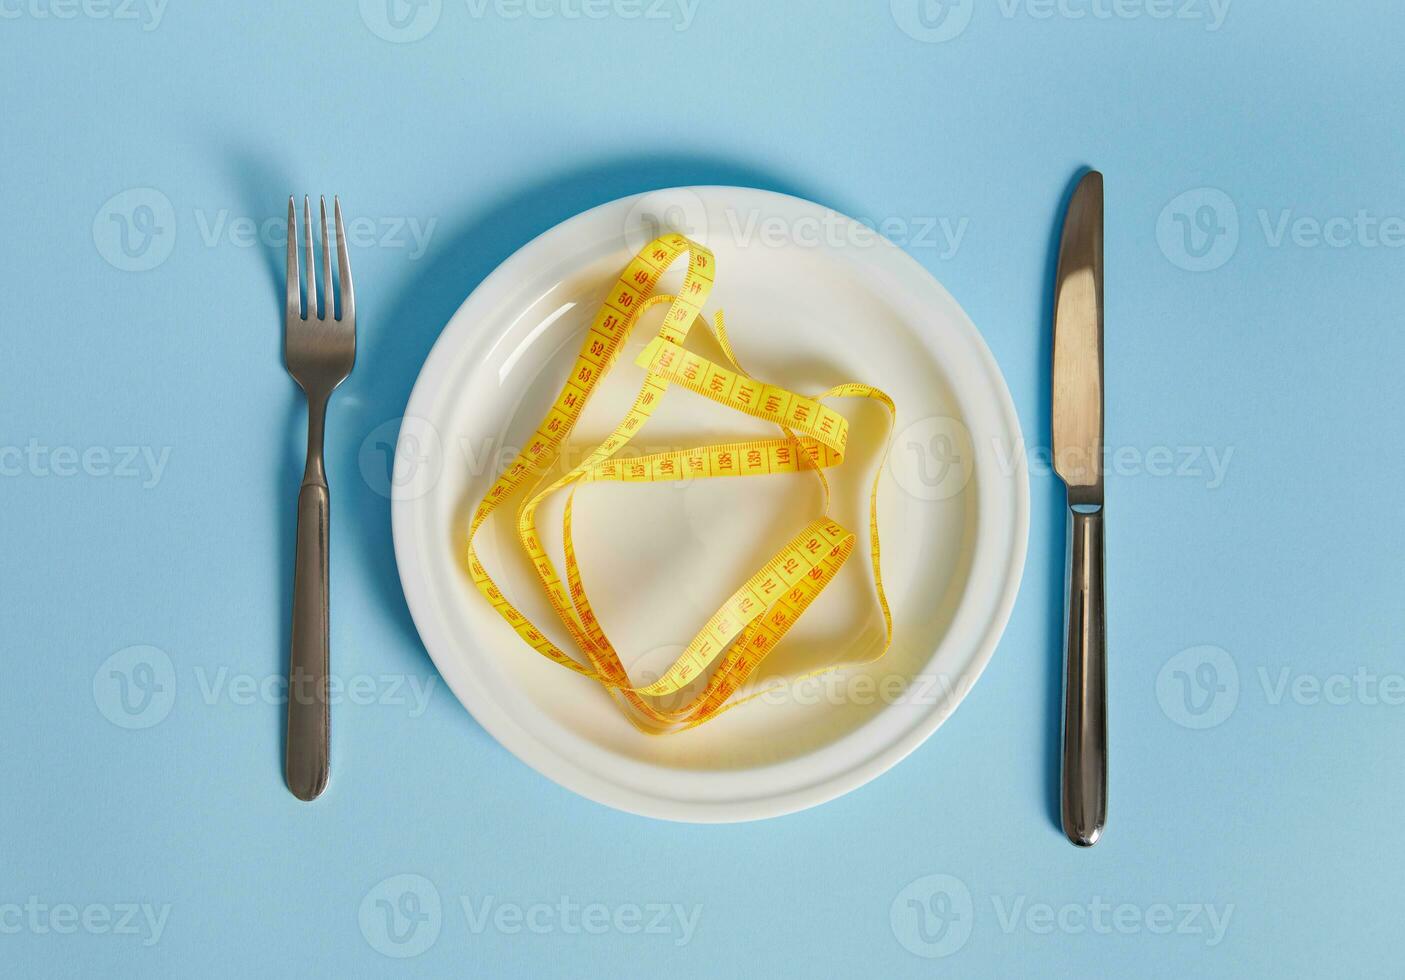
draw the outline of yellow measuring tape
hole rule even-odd
[[[516,632],[542,655],[603,685],[635,726],[652,735],[688,730],[766,691],[732,698],[840,569],[855,547],[856,536],[828,517],[830,494],[824,470],[844,462],[849,420],[822,402],[831,398],[869,398],[886,407],[890,436],[896,408],[886,393],[867,385],[850,382],[809,397],[754,379],[741,368],[729,341],[721,311],[710,326],[701,314],[716,277],[713,253],[683,236],[670,233],[649,244],[625,267],[595,319],[561,393],[519,457],[501,474],[475,510],[468,532],[467,557],[471,580]],[[824,490],[824,514],[805,526],[716,610],[659,680],[635,686],[592,610],[580,574],[570,530],[575,489],[587,482],[646,482],[798,472],[814,472]],[[703,446],[626,459],[617,458],[673,385],[778,426],[782,437]],[[492,513],[525,488],[516,511],[518,535],[553,609],[588,663],[582,662],[557,646],[503,595],[474,551],[473,538]],[[597,385],[613,364],[625,339],[646,309],[669,303],[661,329],[636,360],[646,376],[631,408],[609,436],[558,479],[547,475]],[[888,451],[886,444],[869,497],[870,549],[876,595],[884,622],[884,641],[876,653],[862,660],[830,664],[800,676],[808,677],[878,659],[892,642],[893,624],[881,577],[877,513],[878,480]],[[563,519],[565,582],[540,541],[535,522],[537,508],[554,492],[569,488]],[[697,320],[712,332],[729,364],[716,364],[684,348],[688,332]],[[655,294],[661,276],[686,252],[689,264],[678,295]],[[685,705],[665,709],[658,700],[691,688]]]

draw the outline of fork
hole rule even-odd
[[[308,408],[308,435],[306,464],[298,499],[295,566],[288,685],[285,779],[291,792],[299,799],[310,802],[324,791],[329,775],[330,723],[328,693],[329,653],[329,490],[322,458],[326,410],[331,392],[345,380],[353,368],[356,350],[354,293],[339,198],[334,197],[338,268],[337,287],[333,287],[325,199],[321,197],[322,269],[322,305],[319,313],[310,203],[305,195],[303,209],[307,271],[305,304],[301,294],[295,203],[291,195],[288,204],[287,283],[285,326],[285,360],[288,371],[305,394]]]

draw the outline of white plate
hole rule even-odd
[[[754,189],[692,186],[621,199],[570,219],[522,248],[484,281],[458,310],[428,357],[407,407],[393,482],[394,541],[403,589],[421,637],[445,681],[488,732],[527,764],[578,794],[623,810],[667,819],[716,823],[770,817],[828,801],[882,773],[929,737],[969,691],[996,647],[1017,593],[1027,544],[1028,486],[1018,422],[1004,380],[980,336],[956,302],[916,261],[860,224],[810,202]],[[756,376],[799,391],[816,391],[848,379],[884,388],[898,404],[897,433],[880,496],[883,567],[897,628],[895,645],[881,661],[775,691],[687,733],[658,738],[637,733],[595,683],[552,664],[527,647],[473,588],[463,561],[465,524],[508,451],[534,430],[554,398],[603,295],[632,254],[661,228],[684,231],[715,251],[718,277],[707,311],[721,307],[742,364]],[[813,474],[686,484],[590,485],[578,493],[574,525],[585,581],[600,619],[635,678],[665,666],[728,594],[820,510]],[[880,623],[867,562],[866,492],[878,463],[884,413],[874,402],[832,401],[852,422],[849,459],[833,475],[837,520],[861,536],[853,558],[767,662],[754,684],[770,684],[829,661],[857,659],[877,641]],[[739,436],[774,436],[773,429],[675,388],[633,444],[646,452]],[[497,514],[476,539],[489,570],[519,608],[571,650],[519,549],[509,520]],[[658,324],[641,324],[582,418],[573,442],[599,441],[625,411],[643,376],[632,360]],[[559,498],[538,516],[544,537],[559,556]]]

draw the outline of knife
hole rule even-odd
[[[1065,627],[1065,678],[1062,741],[1061,817],[1064,834],[1077,846],[1091,846],[1099,839],[1106,819],[1107,777],[1104,568],[1103,393],[1103,177],[1092,170],[1081,179],[1069,202],[1063,225],[1055,284],[1052,398],[1052,450],[1054,470],[1066,486],[1068,505],[1067,609]]]

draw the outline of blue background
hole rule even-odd
[[[1402,550],[1402,243],[1361,223],[1404,216],[1405,123],[1398,63],[1405,18],[1394,1],[1233,0],[1221,23],[1209,5],[1105,0],[975,2],[917,20],[915,3],[701,0],[688,19],[674,1],[636,19],[627,0],[596,20],[538,0],[545,17],[442,0],[397,32],[378,3],[240,4],[65,8],[62,0],[4,0],[0,28],[3,155],[0,250],[1,548],[0,964],[8,975],[636,975],[1105,975],[1149,977],[1399,973],[1402,884]],[[959,249],[917,234],[906,246],[965,306],[1005,371],[1033,457],[1030,557],[1014,616],[987,673],[953,719],[913,757],[862,790],[812,811],[758,825],[694,827],[637,819],[573,797],[507,755],[439,684],[398,591],[384,486],[363,471],[368,435],[399,416],[431,342],[468,291],[523,242],[582,209],[646,188],[732,182],[795,193],[876,222],[967,221]],[[1050,255],[1063,195],[1085,165],[1107,174],[1107,443],[1124,454],[1108,473],[1112,771],[1110,827],[1092,851],[1069,847],[1056,826],[1054,769],[1064,537],[1061,490],[1046,472]],[[370,684],[372,703],[336,707],[331,788],[312,806],[296,803],[280,781],[282,706],[267,686],[283,674],[303,408],[281,362],[280,242],[231,235],[228,219],[281,220],[288,192],[339,193],[351,214],[380,221],[376,243],[356,249],[361,356],[330,414],[335,670]],[[603,904],[613,911],[664,902],[702,908],[694,933],[589,935],[557,915],[543,931],[473,928],[461,905]],[[438,937],[413,959],[377,930],[378,899],[400,900],[397,875],[421,875],[442,901]],[[160,936],[71,925],[59,904],[169,906]],[[149,693],[161,688],[124,729],[120,683]],[[396,222],[435,222],[421,255]],[[166,465],[117,466],[126,446],[144,447]],[[408,683],[435,684],[420,712]],[[1217,942],[1206,909],[1230,920]]]

